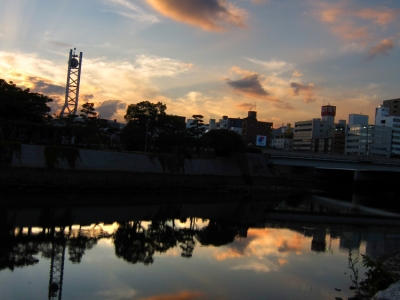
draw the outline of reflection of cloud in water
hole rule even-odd
[[[234,270],[248,270],[256,272],[264,272],[277,271],[278,267],[276,266],[271,263],[270,264],[269,266],[264,263],[262,263],[252,262],[252,263],[244,265],[240,265],[232,268]]]
[[[128,287],[115,287],[114,289],[110,289],[105,291],[101,291],[97,292],[94,298],[99,298],[107,300],[123,300],[134,299],[134,297],[137,293],[135,290]]]
[[[262,260],[264,256],[277,255],[279,258],[279,264],[282,265],[289,263],[287,259],[283,260],[281,256],[287,256],[289,252],[294,252],[295,254],[300,255],[304,249],[309,248],[310,241],[302,235],[298,233],[285,229],[249,229],[247,238],[241,238],[240,240],[236,240],[222,249],[224,251],[217,250],[213,256],[218,260],[223,260],[231,258],[248,257],[256,257]]]
[[[184,291],[173,294],[167,294],[152,296],[144,298],[140,298],[140,300],[195,300],[206,299],[205,295],[204,294],[200,292],[190,291]]]
[[[288,264],[289,262],[287,259],[283,258],[279,258],[278,261],[279,265],[282,266]]]

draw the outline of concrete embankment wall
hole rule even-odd
[[[137,191],[161,193],[170,190],[209,190],[228,189],[237,190],[248,185],[268,186],[280,185],[270,173],[268,166],[268,157],[263,154],[238,154],[231,158],[199,159],[189,159],[173,155],[118,152],[81,149],[74,168],[70,168],[66,161],[59,159],[59,164],[53,169],[47,168],[44,153],[45,146],[31,145],[22,145],[20,161],[14,156],[11,166],[0,168],[0,188],[9,192],[18,189],[42,193],[48,190],[80,191],[107,190],[133,189]]]

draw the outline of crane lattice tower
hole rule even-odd
[[[80,80],[82,64],[82,51],[79,56],[75,53],[76,48],[70,50],[68,62],[68,69],[66,89],[65,102],[60,114],[61,118],[70,115],[76,115],[78,105],[79,91]]]

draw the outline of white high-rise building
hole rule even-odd
[[[378,126],[382,126],[387,127],[392,129],[391,142],[391,154],[394,155],[400,155],[400,117],[398,116],[389,115],[390,110],[389,107],[380,106],[376,108],[375,119],[375,124]]]

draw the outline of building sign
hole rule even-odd
[[[335,116],[336,114],[336,108],[335,106],[325,105],[327,106],[322,106],[321,111],[321,116]]]
[[[256,142],[256,146],[259,146],[266,147],[267,140],[267,136],[257,135]]]

